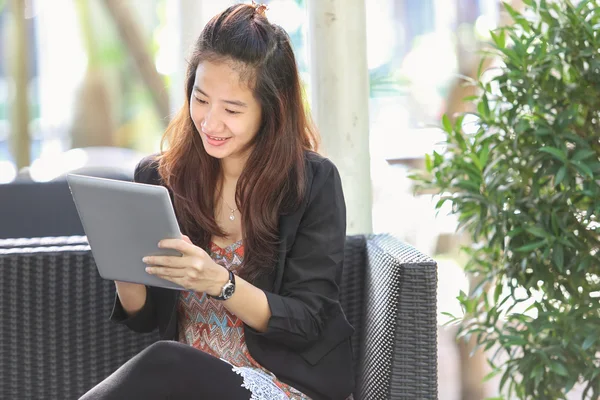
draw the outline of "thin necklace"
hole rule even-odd
[[[223,200],[227,207],[230,209],[231,213],[229,217],[230,220],[233,221],[235,220],[235,214],[233,213],[239,209],[235,208],[236,209],[231,208],[227,202],[226,202],[223,197]]]

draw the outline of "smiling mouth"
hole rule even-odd
[[[225,138],[210,136],[211,135],[206,135],[209,139],[217,141],[224,141],[228,139],[229,139],[229,137]]]

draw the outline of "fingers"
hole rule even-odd
[[[162,267],[153,265],[146,268],[146,272],[153,275],[160,277],[164,279],[171,278],[183,278],[185,273],[180,269],[166,267]]]
[[[183,240],[188,243],[191,244],[193,244],[190,238],[186,235],[182,235]]]
[[[187,274],[182,274],[183,270],[179,269],[175,269],[166,267],[160,267],[152,266],[145,268],[147,272],[157,277],[177,284],[186,289],[192,289],[194,285],[194,279]]]
[[[161,266],[173,268],[184,268],[189,266],[189,261],[182,257],[170,256],[148,256],[141,259],[145,264],[155,266]]]
[[[188,254],[193,254],[202,249],[192,244],[191,240],[189,242],[184,239],[164,239],[159,242],[158,245],[159,248],[168,248],[176,250],[185,255]],[[189,238],[185,237],[189,240]]]

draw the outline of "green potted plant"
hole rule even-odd
[[[473,244],[466,249],[469,259],[466,269],[479,283],[458,297],[465,314],[455,317],[460,337],[476,337],[477,347],[487,350],[493,375],[500,374],[500,389],[503,395],[526,399],[563,399],[578,382],[583,389],[583,398],[600,399],[600,37],[600,4],[598,0],[562,1],[524,0],[525,8],[521,14],[505,4],[515,24],[493,31],[491,55],[498,58],[500,65],[488,74],[480,73],[476,83],[480,94],[465,100],[473,103],[475,112],[454,116],[444,116],[442,123],[447,138],[446,151],[426,156],[426,170],[414,176],[418,186],[439,193],[438,209],[449,201],[462,229],[469,233]],[[465,124],[467,114],[474,116],[477,123]]]

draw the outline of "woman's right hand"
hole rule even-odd
[[[129,282],[115,281],[116,289],[122,306],[125,312],[130,316],[135,314],[142,309],[146,301],[147,291],[146,286],[142,284],[131,283]]]

